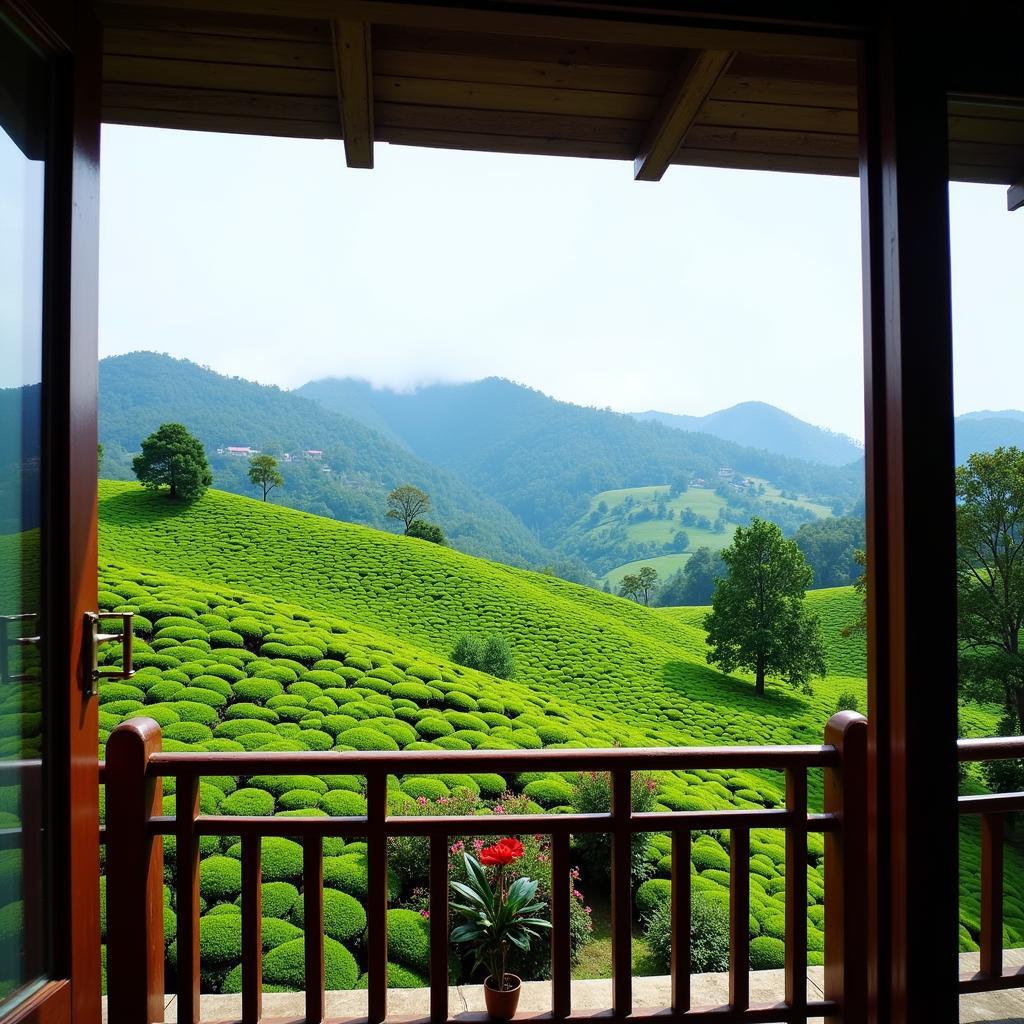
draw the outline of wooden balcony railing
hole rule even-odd
[[[672,835],[672,1005],[657,1013],[669,1021],[794,1022],[819,1017],[865,1020],[867,983],[864,901],[866,862],[866,721],[851,711],[832,717],[821,746],[574,750],[246,753],[162,753],[158,724],[142,717],[116,727],[107,744],[106,786],[108,1014],[118,1024],[161,1021],[164,1001],[163,876],[162,836],[176,839],[178,1021],[199,1020],[199,838],[207,834],[242,838],[242,1022],[253,1024],[262,1019],[260,880],[262,837],[285,835],[303,844],[306,1021],[324,1020],[322,849],[325,836],[364,837],[368,844],[367,954],[368,1024],[381,1024],[387,1017],[387,837],[429,836],[430,864],[430,1021],[448,1022],[448,852],[450,836],[540,834],[551,836],[552,866],[551,1010],[549,1020],[572,1015],[569,932],[570,835],[601,831],[611,835],[612,899],[612,1016],[649,1015],[655,1011],[633,1008],[631,948],[631,837],[638,832],[663,832]],[[613,785],[609,814],[399,817],[387,815],[388,774],[540,771],[608,771]],[[713,828],[730,832],[730,998],[728,1006],[693,1008],[690,996],[690,843],[693,830]],[[239,817],[200,815],[198,795],[201,776],[273,774],[351,774],[366,777],[366,817]],[[774,1005],[750,1005],[749,964],[749,842],[752,828],[782,829],[786,836],[785,1001]],[[773,809],[634,813],[631,806],[631,773],[637,770],[772,769],[786,773],[786,806]],[[807,833],[825,834],[825,999],[807,1000]],[[807,774],[811,768],[824,771],[824,812],[808,813]],[[162,777],[175,776],[175,815],[162,815]]]
[[[978,972],[961,974],[959,987],[962,994],[1018,987],[1024,987],[1024,968],[1004,974],[1003,957],[1003,859],[1006,814],[1024,811],[1024,793],[1014,793],[961,796],[957,800],[960,814],[979,815],[981,819],[981,851],[980,968]],[[1024,758],[1024,737],[981,738],[958,741],[958,755],[960,763],[967,763]]]

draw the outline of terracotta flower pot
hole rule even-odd
[[[521,991],[521,979],[517,976],[510,974],[505,974],[505,981],[512,986],[502,989],[492,986],[492,979],[489,975],[484,982],[485,1004],[490,1017],[496,1020],[509,1021],[514,1017],[517,1009]]]

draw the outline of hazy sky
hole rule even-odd
[[[103,138],[100,354],[149,349],[186,357],[220,371],[290,388],[325,375],[354,375],[397,389],[499,374],[581,404],[702,414],[751,398],[768,401],[812,422],[860,437],[863,433],[858,185],[851,179],[673,167],[660,184],[634,182],[626,163],[434,151],[378,145],[374,171],[347,170],[340,143],[225,136],[107,126]],[[1024,212],[1009,215],[1002,187],[952,187],[958,409],[1024,407]]]

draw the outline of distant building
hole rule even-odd
[[[323,450],[309,449],[311,450],[304,450],[302,454],[307,459],[317,461],[321,459],[323,455]]]
[[[727,479],[731,478],[733,475],[733,470],[728,467],[721,467],[718,471],[718,475],[720,478]]]
[[[227,446],[224,450],[218,449],[219,455],[222,451],[229,456],[242,457],[250,457],[259,454],[259,449],[243,446]]]
[[[707,488],[707,483],[705,479],[700,477],[694,479],[690,482],[690,486],[696,488]]]

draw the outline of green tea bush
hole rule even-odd
[[[304,940],[296,938],[272,949],[264,957],[263,970],[266,981],[290,991],[302,991],[305,986],[305,965]],[[346,947],[330,937],[324,937],[325,989],[333,991],[354,989],[359,973],[355,959]]]
[[[241,893],[241,863],[230,857],[216,855],[205,859],[200,866],[200,895],[209,903],[232,900]]]
[[[779,969],[785,967],[785,943],[779,939],[770,936],[762,935],[752,939],[750,943],[750,966],[752,970],[758,970]]]
[[[429,960],[430,942],[428,921],[416,911],[405,909],[394,909],[387,912],[388,953],[391,959],[425,976],[429,973]]]
[[[670,903],[672,887],[671,882],[666,879],[648,879],[639,886],[635,895],[635,902],[638,916],[642,922],[648,922],[661,905]]]
[[[322,797],[319,804],[329,816],[341,817],[365,816],[367,812],[367,804],[365,799],[361,794],[343,789],[330,791]]]
[[[523,789],[523,793],[535,801],[543,807],[552,807],[561,804],[571,804],[574,796],[574,787],[558,778],[549,778],[532,782]]]
[[[299,890],[291,883],[280,881],[275,882],[265,882],[261,884],[261,904],[264,917],[286,920],[297,910],[300,900]]]
[[[388,735],[378,730],[363,726],[349,729],[339,734],[336,739],[337,743],[353,749],[368,751],[377,750],[399,750],[399,744]]]
[[[367,922],[366,913],[361,903],[348,893],[324,887],[323,894],[324,933],[339,942],[350,942],[362,934],[366,927]],[[296,923],[304,926],[303,912],[304,908],[300,900],[296,910]]]

